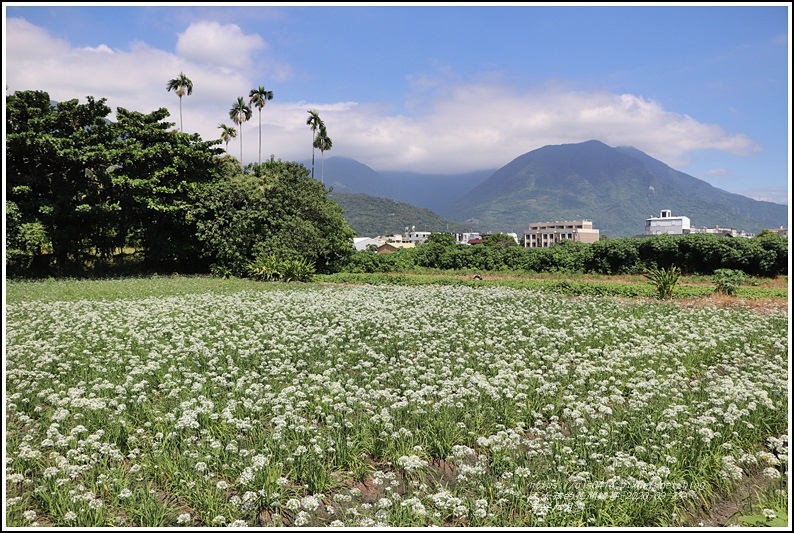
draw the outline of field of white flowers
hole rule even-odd
[[[355,287],[306,286],[292,289],[102,300],[13,302],[7,305],[5,380],[6,435],[5,480],[6,526],[82,526],[672,526],[688,524],[696,509],[730,495],[732,489],[753,475],[767,480],[787,498],[788,410],[788,314],[757,314],[743,310],[683,309],[671,303],[564,297],[508,288],[359,286]]]

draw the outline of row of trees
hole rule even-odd
[[[148,114],[117,108],[115,123],[106,119],[111,111],[103,99],[87,98],[85,105],[72,100],[53,105],[47,92],[23,91],[7,96],[6,173],[6,261],[8,274],[76,274],[86,269],[100,270],[117,268],[126,263],[131,271],[207,272],[211,267],[243,275],[247,264],[263,254],[280,258],[302,258],[322,272],[353,253],[351,232],[338,205],[328,199],[324,185],[309,177],[309,170],[299,164],[271,160],[243,166],[219,147],[221,140],[203,141],[198,134],[184,134],[166,120],[170,113],[163,108]]]
[[[240,129],[240,162],[243,162],[243,151],[242,124],[251,119],[253,112],[251,107],[257,107],[259,116],[259,135],[258,164],[262,164],[262,126],[261,122],[262,110],[268,101],[273,100],[273,92],[260,85],[257,89],[251,89],[249,93],[249,99],[247,103],[240,95],[229,111],[229,117]],[[314,179],[314,148],[321,150],[323,162],[322,180],[324,184],[324,152],[329,150],[333,147],[332,139],[328,136],[326,127],[316,110],[308,110],[309,116],[306,123],[310,128],[312,133],[312,164],[311,175]],[[174,91],[179,98],[180,112],[180,131],[183,132],[182,121],[182,97],[193,93],[193,82],[181,71],[178,76],[168,81],[166,85],[167,92]],[[237,136],[237,129],[222,123],[217,126],[221,129],[221,139],[225,144],[228,153],[228,142]]]
[[[549,248],[526,248],[517,245],[511,237],[495,235],[486,237],[481,245],[457,245],[452,235],[433,233],[426,242],[414,248],[402,249],[386,254],[377,254],[372,250],[356,253],[342,269],[348,272],[382,272],[409,271],[418,267],[445,270],[550,272],[575,272],[611,275],[622,274],[642,274],[648,269],[669,269],[675,266],[686,274],[712,275],[716,270],[725,269],[741,271],[750,276],[771,277],[788,274],[788,243],[785,237],[766,231],[753,238],[730,238],[707,234],[673,235],[662,235],[645,238],[627,238],[605,239],[588,245],[567,240]]]

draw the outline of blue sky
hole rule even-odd
[[[449,4],[437,5],[381,4],[364,5],[256,4],[42,5],[8,2],[3,4],[4,80],[7,95],[19,90],[46,90],[54,100],[104,96],[109,106],[147,112],[166,106],[179,127],[179,98],[165,84],[182,71],[194,82],[193,94],[182,98],[184,129],[211,140],[220,136],[219,123],[233,126],[228,112],[238,97],[261,85],[275,94],[262,111],[262,157],[301,161],[311,157],[311,132],[306,124],[307,110],[318,110],[334,146],[325,156],[347,156],[380,171],[400,170],[448,174],[499,168],[520,155],[543,146],[598,139],[612,146],[633,146],[677,169],[724,189],[758,199],[790,204],[791,140],[790,3],[697,5]],[[254,107],[253,118],[242,126],[243,163],[258,160],[259,113]],[[229,153],[240,158],[240,135],[228,144]]]

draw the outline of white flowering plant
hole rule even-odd
[[[761,474],[778,492],[758,510],[765,520],[781,520],[787,507],[788,407],[788,316],[784,310],[758,314],[748,309],[685,308],[653,300],[623,301],[594,297],[572,298],[498,286],[387,287],[322,285],[237,285],[239,281],[214,279],[208,287],[173,280],[166,293],[134,293],[124,281],[113,281],[119,293],[113,298],[87,281],[76,297],[58,299],[59,282],[49,282],[46,298],[10,299],[6,309],[6,522],[13,528],[32,524],[75,527],[380,526],[566,527],[571,526],[691,526],[686,512]]]

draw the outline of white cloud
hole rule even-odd
[[[6,21],[6,32],[7,38],[6,53],[8,57],[22,61],[29,59],[37,59],[43,57],[60,56],[70,47],[66,41],[52,37],[44,30],[22,19],[9,17]]]
[[[239,26],[232,24],[222,25],[216,22],[206,21],[192,23],[184,32],[179,34],[176,49],[178,56],[195,64],[208,64],[222,67],[245,68],[251,65],[251,54],[259,50],[266,49],[269,45],[258,35],[245,35]]]
[[[487,75],[474,83],[447,72],[443,81],[424,76],[413,78],[413,93],[402,102],[290,102],[287,95],[278,94],[262,110],[263,159],[273,154],[280,160],[305,160],[311,158],[311,132],[305,124],[309,108],[319,110],[335,146],[325,157],[336,155],[351,157],[377,170],[452,173],[500,167],[522,154],[545,145],[579,142],[596,139],[612,146],[633,146],[678,169],[698,150],[715,150],[737,155],[752,154],[761,148],[745,135],[728,133],[718,125],[702,123],[687,115],[665,110],[659,103],[639,95],[577,91],[555,84],[534,88],[516,88],[502,84],[497,76]],[[182,100],[185,132],[198,132],[205,140],[219,137],[218,123],[233,125],[227,114],[238,95],[246,98],[263,77],[262,66],[248,68],[253,54],[268,47],[259,35],[245,35],[237,25],[212,22],[193,23],[180,35],[176,54],[154,48],[144,43],[134,43],[129,50],[112,50],[102,43],[92,48],[74,48],[23,20],[8,18],[6,71],[8,90],[46,90],[55,101],[89,96],[106,97],[109,105],[147,113],[164,106],[170,110],[172,123],[179,122],[179,98],[166,91],[166,82],[183,71],[194,83],[194,92]],[[255,109],[251,120],[243,125],[244,162],[257,160],[259,112]],[[290,65],[268,65],[269,71],[291,76]],[[239,154],[239,137],[229,144],[231,154]],[[406,110],[405,115],[387,111],[399,106]]]
[[[111,48],[104,44],[100,44],[99,46],[95,47],[85,47],[79,50],[89,52],[93,52],[99,54],[111,54],[111,55],[115,53]]]
[[[453,88],[447,87],[420,116],[374,115],[370,106],[352,107],[338,117],[329,113],[329,134],[336,130],[335,149],[381,170],[405,169],[432,172],[455,172],[483,168],[496,168],[529,151],[546,145],[580,142],[596,138],[612,146],[633,146],[673,166],[684,163],[689,154],[695,150],[712,149],[743,155],[758,151],[758,145],[745,136],[729,134],[718,126],[701,123],[688,116],[666,111],[659,104],[635,95],[562,91],[556,87],[530,91],[520,91],[504,87],[481,84],[476,86],[462,83]]]

